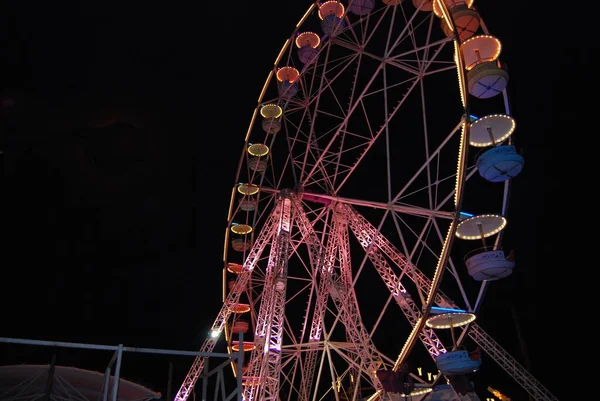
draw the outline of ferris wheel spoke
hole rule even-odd
[[[360,20],[355,22],[352,22],[350,18],[348,18],[348,10],[346,10],[344,15],[343,17],[345,24],[348,27],[343,31],[342,35],[347,36],[351,36],[351,37],[354,41],[358,42],[362,39],[360,39],[361,35],[358,34],[355,28],[360,26]]]
[[[372,83],[374,78],[378,75],[382,67],[381,68],[381,64],[377,71],[373,74],[373,78],[366,84],[360,96],[354,101],[352,105],[349,109],[348,115],[343,123],[339,124],[339,127],[334,136],[329,142],[327,146],[323,150],[310,171],[309,175],[314,174],[314,170],[316,166],[322,164],[324,159],[328,152],[330,147],[335,141],[336,137],[340,134],[339,130],[343,127],[347,125],[348,119],[353,112],[356,106],[359,104],[364,107],[364,104],[362,104],[362,100],[364,96],[368,94]],[[366,145],[364,150],[362,153],[363,157],[370,146],[374,141],[374,139]],[[410,85],[404,98],[405,98],[414,86],[414,82],[418,79],[413,80],[413,85]],[[397,105],[394,109],[393,114],[398,110]],[[350,171],[344,176],[349,177]],[[339,190],[340,185],[339,184],[335,190]],[[304,184],[306,187],[306,180],[304,180]],[[381,133],[381,129],[377,135],[377,136]],[[417,73],[417,71],[412,71],[413,73]],[[404,102],[401,99],[400,103]],[[394,116],[392,115],[390,118]]]
[[[427,115],[425,103],[425,95],[424,91],[423,80],[419,80],[420,98],[421,109],[423,125],[424,145],[424,150],[426,162],[422,165],[420,169],[414,174],[412,178],[409,178],[403,189],[394,197],[394,202],[398,200],[405,195],[405,192],[419,176],[423,173],[425,174],[427,185],[427,192],[430,209],[435,207],[434,198],[437,198],[432,191],[432,188],[437,195],[439,184],[444,180],[439,178],[432,182],[432,178],[431,163],[437,158],[441,157],[440,153],[445,147],[453,136],[453,134],[457,132],[457,128],[461,126],[460,124],[447,136],[433,153],[430,153],[429,148],[430,142],[428,132]]]
[[[418,70],[410,66],[403,64],[395,59],[387,58],[373,54],[365,50],[353,43],[347,42],[339,39],[335,39],[334,43],[339,46],[358,53],[359,54],[370,58],[379,62],[383,64],[388,64],[398,68],[415,76],[419,74]]]
[[[295,127],[296,131],[295,135],[291,136],[287,133],[291,130],[286,129],[290,151],[286,159],[286,165],[292,166],[294,170],[294,181],[299,183],[304,172],[307,168],[307,162],[312,152],[318,152],[319,150],[318,146],[316,146],[314,138],[309,134],[302,131],[299,125]],[[285,121],[286,128],[295,125],[286,116]],[[281,175],[279,180],[283,180],[285,176]],[[276,188],[280,188],[279,184]]]
[[[320,201],[328,201],[351,205],[363,206],[378,209],[389,210],[411,215],[428,217],[426,216],[432,216],[444,219],[453,219],[453,212],[438,210],[433,210],[417,206],[397,204],[386,204],[386,203],[360,199],[356,199],[338,196],[333,196],[320,193],[314,193],[307,191],[301,193],[305,198],[310,197],[310,198],[314,197],[320,199]],[[278,190],[268,187],[261,187],[260,190],[264,192],[269,192],[276,193]]]
[[[369,259],[373,265],[395,301],[411,325],[413,327],[421,317],[421,311],[415,303],[406,289],[401,282],[401,277],[406,273],[404,267],[399,277],[395,274],[377,247],[372,247],[373,235],[379,235],[369,231],[368,227],[357,227],[356,215],[355,213],[349,213],[349,209],[339,209],[350,220],[350,224],[355,226],[353,232],[366,252]],[[431,356],[435,357],[446,350],[432,329],[427,329],[419,334],[422,342],[425,346]],[[404,266],[412,270],[411,264],[407,261]],[[398,252],[395,257],[406,259]],[[374,326],[373,330],[375,330],[379,320]]]
[[[385,23],[385,17],[389,12],[389,8],[382,8],[373,12],[369,13],[369,15],[364,18],[359,18],[354,25],[360,25],[363,32],[358,43],[363,47],[368,46],[381,26],[381,25]],[[370,24],[372,25],[370,29],[368,29]],[[330,39],[335,40],[335,37]],[[373,19],[375,21],[373,24]]]
[[[420,83],[421,106],[422,118],[424,140],[425,154],[426,159],[430,159],[429,142],[428,127],[427,120],[427,116],[425,100],[425,93],[423,80],[421,80]],[[431,188],[432,187],[431,172],[431,166],[427,163],[427,179],[428,187]],[[429,190],[428,196],[428,200],[429,208],[434,208],[434,197]],[[437,191],[437,184],[435,188]]]
[[[314,128],[319,111],[319,102],[326,93],[332,95],[333,103],[338,105],[340,112],[344,113],[343,108],[331,88],[331,86],[337,79],[352,63],[346,63],[340,72],[330,79],[326,79],[327,72],[324,68],[321,78],[321,87],[324,87],[325,91],[318,96],[313,97],[312,100],[316,99],[312,115],[309,114],[307,121],[310,122],[311,127],[308,136],[308,140],[315,152],[315,157],[311,158],[311,160],[317,160],[322,158],[324,153],[319,146],[319,141],[323,141],[321,135],[329,135],[330,131],[315,132]],[[305,174],[309,169],[306,167],[311,164],[308,157],[311,153],[305,152],[301,172],[300,181],[303,182]],[[323,178],[329,180],[329,175],[327,172],[326,166],[316,164],[312,164],[312,168],[310,170],[314,171],[314,167],[319,167],[319,170]],[[342,118],[339,124],[343,124],[344,119]],[[332,186],[331,182],[329,182],[329,188]],[[329,55],[330,46],[327,54]],[[333,126],[337,126],[336,122]]]
[[[407,319],[413,327],[421,317],[421,311],[401,282],[400,278],[395,274],[379,250],[369,251],[366,246],[362,247],[368,252],[368,256],[374,266],[390,292],[390,295]],[[432,329],[426,328],[419,335],[421,341],[426,348],[428,352],[434,359],[441,353],[446,351],[442,343]],[[375,330],[376,326],[372,329]]]
[[[433,16],[430,16],[427,28],[427,31],[425,35],[424,43],[427,45],[431,43],[432,43],[432,37],[434,24],[434,20]],[[427,60],[428,58],[430,48],[428,48],[423,50],[423,60]],[[420,65],[420,70],[423,71],[424,64],[422,61]],[[420,12],[420,7],[422,4],[418,7]],[[455,61],[453,60],[450,62],[452,63]],[[450,39],[447,36],[446,39]],[[419,46],[415,46],[416,49]]]
[[[330,149],[340,134],[339,130],[336,130],[332,137],[324,148],[319,158],[315,160],[314,166],[309,170],[302,181],[303,186],[307,186],[309,180],[315,171],[315,167],[321,165],[322,162],[325,156],[330,150]],[[347,113],[345,120],[338,125],[339,128],[345,126],[350,115],[352,115],[359,102],[360,101],[356,100],[352,104]],[[368,90],[375,78],[376,73],[369,81],[363,90],[359,98],[360,99]]]
[[[446,197],[441,200],[438,204],[436,209],[438,209],[442,207],[451,201],[454,197],[456,193],[456,190],[454,189],[447,194]],[[464,181],[466,182],[467,181],[474,175],[477,170],[475,166],[471,166],[466,168],[467,171],[465,175]],[[447,177],[450,178],[454,178],[457,176],[453,176],[451,177]]]
[[[420,219],[420,224],[416,223],[408,224],[403,217],[396,212],[385,214],[380,224],[385,224],[388,220],[392,220],[394,229],[393,232],[397,235],[405,254],[412,260],[414,260],[416,252],[420,250],[421,252],[426,251],[432,255],[437,256],[437,251],[431,248],[437,244],[430,243],[428,242],[431,223],[435,218],[432,216],[425,219]],[[412,239],[411,243],[413,243],[412,250],[409,249],[408,240]],[[379,231],[383,231],[381,228]]]
[[[421,14],[416,10],[413,10],[410,18],[407,18],[407,14],[405,9],[402,5],[401,7],[396,8],[399,9],[402,15],[404,27],[408,27],[407,34],[413,48],[417,46],[417,40],[415,34],[415,32],[419,26],[414,26],[413,22],[417,14]],[[430,19],[424,19],[419,24],[424,24]],[[389,55],[394,49],[388,49],[388,52],[385,52]]]
[[[449,71],[455,71],[457,66],[453,65],[446,65],[448,66],[438,67],[440,68],[431,69],[431,68],[426,71],[423,72],[424,76],[429,76]]]
[[[402,247],[408,260],[412,262],[411,265],[419,265],[424,252],[437,258],[438,252],[431,248],[435,245],[428,242],[432,224],[435,220],[435,217],[430,217],[423,221],[420,232],[418,233],[400,216],[396,213],[392,213],[391,216]],[[410,251],[407,243],[407,232],[413,236],[414,238],[412,249]],[[422,304],[425,304],[425,297],[423,292],[418,286],[417,288],[418,294]],[[442,241],[441,241],[436,245],[441,246]],[[403,227],[399,226],[402,222]]]
[[[439,40],[431,42],[427,38],[427,43],[418,47],[413,48],[408,50],[404,50],[400,53],[392,55],[390,55],[389,60],[395,61],[399,61],[407,58],[408,56],[413,57],[418,57],[419,52],[424,54],[421,64],[423,68],[428,66],[438,64],[436,63],[452,64],[455,69],[456,67],[454,61],[430,59],[426,56],[431,49],[436,49],[436,53],[446,45],[452,43],[452,38],[444,38]],[[424,71],[424,69],[420,68],[419,71]]]
[[[393,204],[399,201],[399,199],[403,198],[407,191],[419,177],[428,167],[440,153],[448,144],[451,139],[459,132],[463,124],[461,120],[441,142],[438,146],[429,156],[426,160],[424,164],[421,165],[413,175],[413,176],[409,178],[404,186],[400,189],[396,195],[392,200]]]
[[[439,246],[443,245],[444,240],[439,227],[439,216],[432,215],[427,220],[422,220],[420,233],[415,230],[418,226],[413,219],[412,225],[408,223],[403,216],[408,214],[395,211],[391,214],[395,229],[405,253],[410,260],[414,260],[416,250],[426,251],[433,256],[437,256],[439,250],[431,248],[435,242]],[[437,241],[432,242],[428,233],[433,224],[435,228],[437,236]],[[410,234],[410,238],[414,238],[412,250],[407,246],[406,234]],[[459,277],[456,271],[451,257],[449,260],[453,276]],[[387,215],[382,218],[382,225],[385,221]],[[446,225],[447,222],[445,218],[442,222]],[[447,197],[451,198],[452,194]]]
[[[306,72],[300,81],[305,89],[301,103],[308,111],[312,106],[316,111],[321,96],[326,93],[332,93],[332,86],[339,80],[344,78],[344,74],[350,69],[360,54],[351,52],[339,57],[337,62],[326,61],[322,66],[321,70],[317,69],[318,65]],[[328,58],[332,45],[327,46],[326,59]],[[306,84],[307,77],[310,77],[310,85]],[[345,109],[340,106],[340,111]]]
[[[352,370],[351,369],[357,372],[358,376],[364,377],[371,385],[375,386],[378,381],[373,379],[374,376],[368,372],[365,371],[363,366],[357,362],[357,356],[361,357],[355,346],[345,347],[341,347],[339,343],[327,342],[325,345],[326,349],[331,356],[331,350],[332,350],[345,361],[348,365],[347,371]],[[331,366],[331,359],[329,359]],[[352,343],[346,343],[349,345]]]
[[[353,169],[344,176],[344,177],[339,183],[336,188],[335,193],[337,193],[345,183],[353,172],[355,167],[360,163],[374,143],[375,141],[384,131],[387,124],[384,124],[376,133],[374,138],[365,145],[363,150],[362,150],[353,166]],[[404,96],[398,103],[390,112],[389,118],[391,119],[400,109],[405,100],[415,87],[418,80],[416,79],[411,82]]]
[[[369,246],[376,246],[408,277],[416,284],[420,286],[425,293],[429,290],[429,279],[400,252],[396,248],[382,233],[366,219],[354,210],[348,207],[340,208],[349,218],[350,227],[354,233],[368,233],[370,241]],[[441,291],[436,299],[437,304],[444,307],[453,307],[457,305],[451,301],[443,299]]]
[[[391,55],[402,42],[408,39],[412,41],[414,46],[414,32],[420,25],[425,23],[429,19],[424,19],[419,22],[416,26],[412,26],[415,19],[419,14],[418,10],[414,10],[410,19],[407,20],[404,10],[404,8],[401,4],[400,7],[394,7],[393,11],[394,15],[398,9],[400,9],[404,20],[403,28],[401,33],[397,35],[394,43],[390,43],[390,36],[388,36],[388,40],[386,45],[385,56],[387,60]],[[390,24],[390,34],[392,29],[393,25],[394,24]]]

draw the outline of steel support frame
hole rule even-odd
[[[263,295],[257,319],[254,340],[255,346],[249,362],[248,373],[250,380],[244,388],[244,401],[261,400],[278,400],[279,379],[281,359],[281,349],[283,337],[283,324],[285,308],[287,281],[287,265],[290,252],[290,234],[294,209],[291,195],[285,195],[280,199],[281,213],[276,225],[276,233],[271,246],[266,275]]]
[[[241,296],[246,290],[249,279],[259,259],[267,245],[275,234],[278,227],[279,218],[281,213],[281,205],[280,203],[275,206],[273,211],[267,219],[263,228],[254,243],[243,265],[242,270],[238,275],[232,288],[226,298],[212,326],[209,337],[206,339],[200,349],[200,353],[209,353],[213,350],[228,319],[232,312],[231,306],[238,303]],[[201,356],[197,356],[194,361],[179,390],[175,397],[175,401],[186,401],[192,390],[202,371],[205,358]]]

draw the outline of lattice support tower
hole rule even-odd
[[[205,340],[199,351],[208,353],[212,352],[225,325],[231,314],[231,306],[238,303],[241,296],[246,290],[248,282],[259,258],[263,252],[267,244],[271,241],[277,230],[281,212],[281,204],[277,204],[272,213],[267,219],[264,226],[250,250],[241,270],[235,281],[212,326],[209,337]],[[205,357],[196,357],[178,392],[175,397],[175,401],[186,401],[191,393],[196,383],[202,372],[205,361]]]
[[[287,280],[287,269],[290,250],[290,238],[292,218],[292,204],[291,193],[285,191],[280,201],[282,210],[278,221],[277,232],[273,239],[268,262],[263,295],[258,315],[255,336],[256,347],[252,352],[248,369],[250,382],[244,389],[244,401],[260,400],[265,401],[278,399],[279,378],[281,361],[281,350],[283,335]]]
[[[413,327],[422,316],[421,311],[401,282],[400,277],[396,275],[377,247],[371,246],[369,227],[364,226],[360,221],[355,221],[354,224],[350,223],[353,228],[353,232],[356,237],[365,251],[369,259],[373,264],[392,296],[411,325]],[[420,339],[426,348],[428,352],[434,359],[441,353],[447,352],[444,346],[435,333],[433,329],[429,328],[425,328],[419,335]],[[351,219],[356,218],[356,214],[347,214],[347,218]]]
[[[367,374],[373,386],[377,390],[382,390],[382,386],[376,375],[376,371],[383,365],[383,361],[377,350],[372,342],[369,334],[362,322],[361,316],[353,286],[353,278],[352,274],[347,221],[343,216],[337,215],[339,227],[335,235],[338,235],[338,243],[340,266],[340,274],[338,279],[334,283],[331,293],[333,299],[340,314],[341,321],[345,327],[348,336],[357,348],[356,351],[360,358],[361,364],[361,370]]]
[[[323,253],[321,242],[318,238],[310,222],[304,213],[301,210],[296,214],[298,226],[306,243],[311,244],[309,252],[320,256],[311,258],[318,261],[317,270],[319,273],[316,278],[318,281],[317,293],[309,335],[308,342],[312,343],[320,341],[322,336],[323,322],[327,303],[331,290],[332,282],[331,278],[337,250],[337,241],[338,237],[335,235],[329,235],[327,239],[328,243]],[[310,401],[310,392],[313,387],[318,351],[311,349],[306,352],[303,369],[304,373],[302,377],[300,388],[300,401]],[[324,257],[320,257],[324,253]]]

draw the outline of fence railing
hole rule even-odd
[[[114,352],[111,359],[104,371],[104,384],[98,398],[103,401],[120,401],[124,399],[119,396],[119,384],[121,380],[121,370],[124,353],[153,354],[152,355],[202,357],[209,359],[204,364],[204,370],[197,383],[202,389],[195,394],[201,396],[200,401],[242,401],[242,377],[235,377],[236,384],[231,391],[231,383],[226,383],[226,378],[232,376],[231,372],[225,373],[226,369],[232,365],[243,364],[243,346],[239,352],[225,353],[189,351],[153,348],[130,347],[122,344],[116,345],[108,345],[28,339],[0,337],[0,344],[13,344],[17,346],[30,346],[102,351]],[[41,399],[47,400],[54,399],[50,394],[40,394]],[[29,399],[38,399],[31,394]],[[49,372],[53,371],[54,366],[50,367]],[[51,373],[48,380],[52,380]],[[21,393],[20,399],[25,394]]]

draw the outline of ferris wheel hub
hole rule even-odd
[[[450,10],[452,10],[463,5],[469,8],[473,6],[474,0],[444,0],[446,7]],[[433,5],[432,6],[434,14],[439,17],[443,17],[443,12],[440,7],[438,0],[432,0]]]

